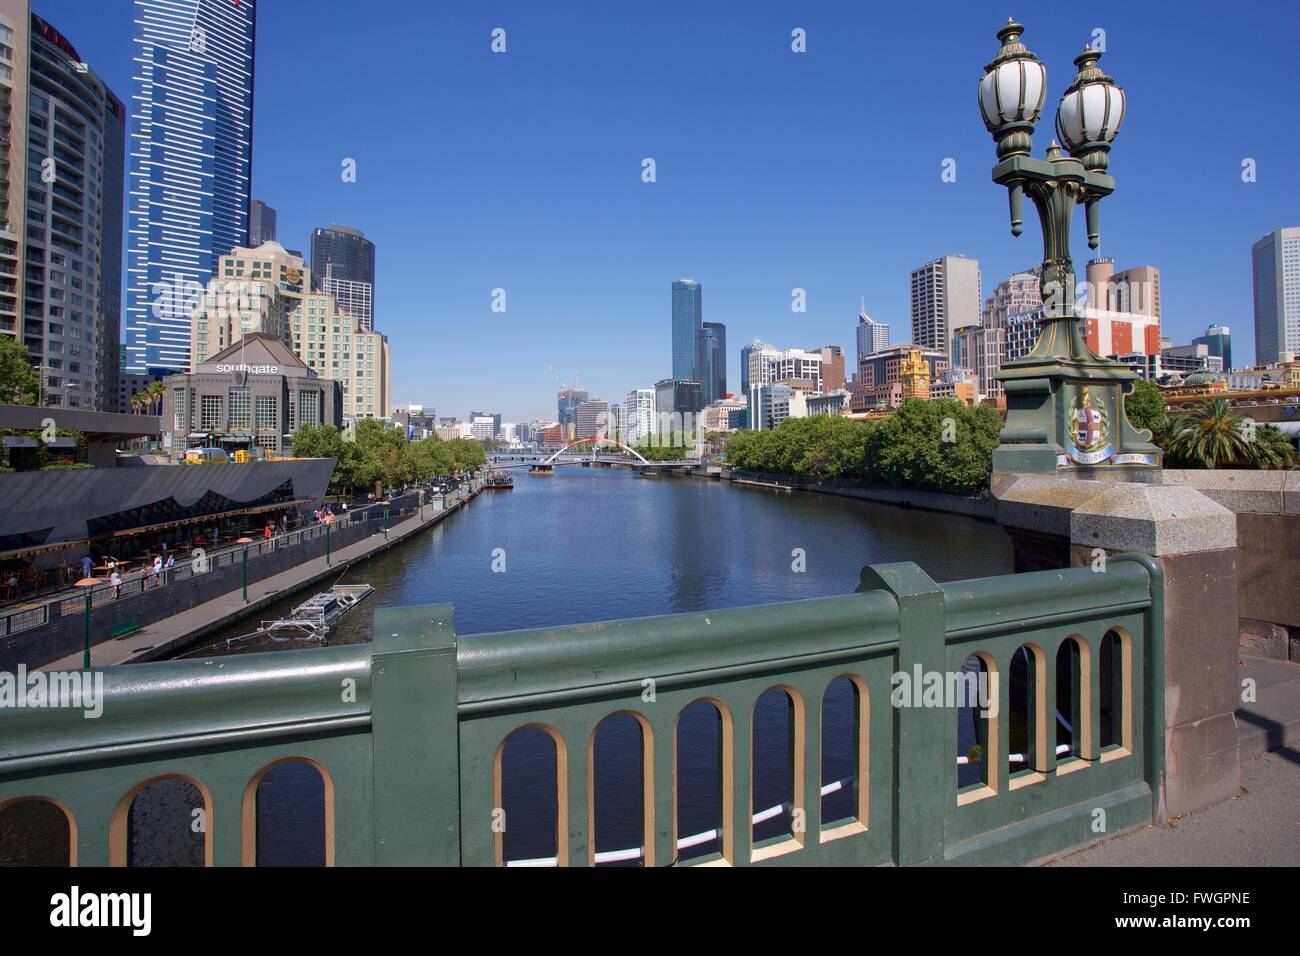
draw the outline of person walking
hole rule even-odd
[[[152,574],[153,584],[157,587],[161,582],[160,578],[163,570],[163,560],[161,554],[154,558]]]
[[[113,587],[113,596],[116,601],[120,596],[120,589],[122,582],[122,575],[114,565],[110,575],[110,582]]]
[[[82,577],[86,578],[90,577],[93,569],[93,561],[89,554],[85,554],[81,560],[81,565]]]

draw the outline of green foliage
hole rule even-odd
[[[1154,433],[1160,426],[1166,416],[1165,409],[1166,404],[1158,386],[1146,380],[1139,380],[1134,383],[1133,391],[1124,397],[1124,407],[1128,420],[1135,428],[1149,430]]]
[[[1214,399],[1201,402],[1184,416],[1167,418],[1152,438],[1166,453],[1165,467],[1203,468],[1284,469],[1296,466],[1297,456],[1288,439],[1275,427],[1265,424],[1248,424],[1246,410],[1235,408],[1225,399]]]
[[[737,432],[731,438],[726,447],[727,458],[739,468],[821,478],[861,478],[864,474],[865,455],[871,427],[865,423],[837,416],[820,415],[806,418],[788,419],[775,430]]]
[[[88,463],[68,462],[62,462],[58,463],[45,465],[39,469],[44,472],[52,471],[60,471],[83,470],[91,469],[94,467]]]
[[[954,399],[930,401],[907,398],[894,414],[877,422],[871,431],[867,451],[867,477],[869,482],[896,487],[917,488],[964,495],[975,494],[987,486],[991,473],[993,450],[997,447],[1001,421],[997,411],[990,406],[970,407]]]
[[[37,372],[30,363],[28,350],[15,339],[0,333],[0,403],[23,405],[36,405],[38,397],[40,384]]]
[[[636,447],[636,451],[643,457],[649,461],[682,461],[688,457],[693,449],[680,445],[655,445],[645,444]]]
[[[338,494],[372,486],[377,482],[396,487],[411,481],[428,481],[437,476],[449,475],[455,470],[468,471],[482,466],[486,460],[483,445],[470,439],[456,439],[448,442],[432,437],[415,442],[408,441],[401,429],[384,428],[382,422],[374,419],[364,419],[357,422],[350,441],[330,425],[300,428],[293,436],[293,452],[296,457],[335,458],[337,463],[330,483],[330,493]]]
[[[997,411],[990,407],[972,408],[957,400],[926,401],[909,398],[892,416],[867,423],[837,416],[817,416],[786,420],[776,430],[736,432],[727,444],[727,458],[740,469],[826,479],[865,479],[869,484],[916,488],[960,494],[975,494],[987,485],[991,472],[992,451],[996,448],[1001,424]]]

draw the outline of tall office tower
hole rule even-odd
[[[1099,355],[1113,357],[1147,356],[1159,354],[1161,346],[1160,319],[1159,270],[1151,266],[1142,266],[1115,273],[1112,259],[1099,257],[1089,262],[1086,269],[1086,302],[1080,310],[1084,338],[1091,349]]]
[[[1282,352],[1300,352],[1300,227],[1286,227],[1268,234],[1252,246],[1254,313],[1256,345],[1256,365],[1261,366],[1278,363]]]
[[[889,325],[876,322],[869,317],[865,311],[864,302],[860,309],[856,331],[857,361],[860,362],[865,357],[888,348],[889,344]]]
[[[588,391],[579,389],[562,388],[558,393],[557,418],[563,434],[567,436],[571,436],[574,423],[574,412],[579,405],[588,400]]]
[[[624,443],[635,446],[654,433],[657,425],[656,418],[656,393],[654,388],[637,388],[628,392],[622,404],[621,423]]]
[[[672,379],[700,382],[700,367],[699,342],[702,329],[702,289],[700,283],[692,279],[684,278],[672,283]]]
[[[593,437],[599,435],[610,435],[614,430],[614,423],[610,417],[611,404],[602,400],[589,400],[579,405],[575,410],[575,437]]]
[[[27,0],[0,0],[0,124],[7,135],[0,145],[6,161],[0,168],[0,330],[25,346],[41,380],[40,399],[47,404],[117,411],[119,399],[119,361],[122,186],[125,108],[61,33],[39,16],[30,13]]]
[[[126,351],[128,373],[165,374],[189,368],[190,313],[222,256],[248,243],[252,152],[255,4],[230,0],[135,0],[134,61],[129,182]]]
[[[375,244],[365,238],[361,230],[337,224],[314,230],[311,239],[311,266],[316,290],[333,292],[347,308],[357,310],[357,316],[367,330],[374,329],[373,308],[375,277]]]
[[[328,292],[334,296],[342,310],[355,317],[367,331],[373,331],[373,285],[368,282],[333,278],[333,264],[327,267],[327,275],[318,281],[319,291]]]
[[[752,362],[751,356],[766,349],[773,350],[775,348],[755,338],[751,343],[741,347],[740,355],[741,395],[747,397],[751,388],[750,373]]]
[[[1192,338],[1192,345],[1207,345],[1209,355],[1218,357],[1222,359],[1222,370],[1226,372],[1232,370],[1231,352],[1231,335],[1229,327],[1217,325],[1208,327],[1203,336]]]
[[[726,328],[724,324],[706,322],[702,324],[699,350],[703,401],[707,404],[725,397],[726,391]]]
[[[842,347],[834,345],[829,345],[813,350],[820,354],[822,358],[821,378],[823,392],[829,392],[843,389],[845,385],[845,361]]]
[[[952,337],[961,329],[980,324],[982,296],[981,279],[978,261],[961,256],[944,256],[911,272],[912,343],[919,347],[940,350],[946,355],[950,354]]]
[[[250,206],[248,246],[255,248],[265,242],[276,240],[276,210],[259,200],[253,199]]]

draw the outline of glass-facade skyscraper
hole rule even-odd
[[[703,401],[707,404],[717,401],[725,397],[727,384],[726,377],[726,329],[723,323],[704,322],[700,335],[700,346],[701,378]]]
[[[1289,227],[1276,230],[1252,245],[1252,258],[1256,359],[1257,364],[1262,366],[1279,362],[1282,352],[1300,352],[1300,227]]]
[[[672,282],[672,380],[701,381],[699,364],[700,358],[700,334],[702,330],[702,289],[700,283],[692,279],[685,278]]]
[[[190,368],[190,314],[222,255],[248,243],[252,146],[255,25],[255,0],[135,0],[132,101],[130,109],[126,361],[127,373],[159,375]]]
[[[360,230],[332,223],[329,227],[314,229],[311,239],[311,272],[314,289],[333,293],[342,307],[361,321],[363,328],[370,332],[374,327],[375,246]]]

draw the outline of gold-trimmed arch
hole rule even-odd
[[[613,717],[628,716],[637,721],[641,734],[642,834],[643,862],[644,867],[653,867],[655,863],[655,846],[654,737],[651,725],[644,715],[629,709],[620,709],[603,716],[590,733],[587,748],[587,773],[588,817],[591,833],[588,842],[588,866],[595,866],[596,825],[594,751],[596,737],[603,725]]]
[[[278,758],[260,768],[250,779],[243,792],[241,799],[241,866],[254,868],[257,864],[257,792],[261,782],[271,771],[282,765],[295,762],[306,763],[319,773],[323,783],[325,867],[333,867],[335,863],[335,842],[334,785],[328,769],[318,760],[307,755],[297,754]]]
[[[721,865],[733,865],[735,846],[733,825],[735,796],[734,765],[734,721],[730,708],[721,698],[713,695],[705,695],[690,701],[681,707],[674,718],[672,736],[672,802],[673,810],[672,831],[675,860],[677,843],[682,837],[679,831],[678,752],[678,737],[680,721],[684,713],[698,703],[707,703],[713,706],[719,718],[720,758],[720,809],[722,838],[720,842]]]
[[[493,756],[493,808],[503,808],[503,756],[506,745],[519,732],[528,729],[539,729],[550,736],[556,748],[556,851],[557,867],[568,866],[568,755],[564,736],[555,727],[538,722],[532,722],[515,727],[502,739]],[[494,866],[504,867],[504,832],[498,828],[494,828]]]
[[[63,815],[66,821],[69,844],[68,867],[76,867],[78,852],[78,829],[75,815],[62,801],[44,794],[29,794],[0,800],[0,814],[13,807],[27,802],[48,804],[59,810]]]
[[[129,852],[128,827],[131,808],[139,794],[155,784],[169,780],[179,780],[195,787],[202,797],[204,813],[204,867],[213,867],[213,833],[214,819],[212,795],[208,787],[198,779],[182,773],[163,773],[151,777],[137,783],[119,800],[110,819],[109,840],[109,867],[129,867]]]

